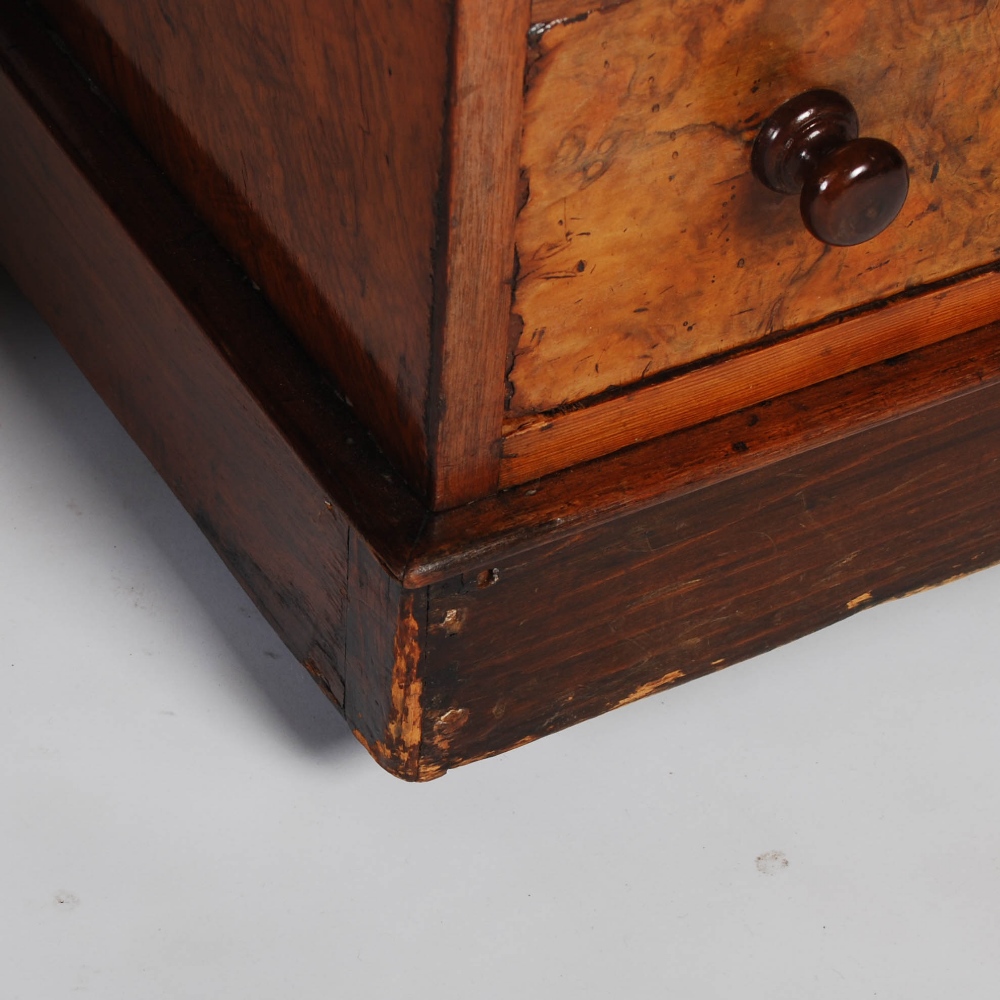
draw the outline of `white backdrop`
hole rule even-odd
[[[0,290],[0,995],[8,1000],[54,1000],[79,994],[112,1000],[388,998],[674,998],[678,1000],[995,999],[1000,993],[1000,677],[997,644],[1000,570],[988,570],[943,588],[877,608],[775,652],[419,787],[382,773],[235,584],[195,527],[19,295],[4,281]]]

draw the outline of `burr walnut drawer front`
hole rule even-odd
[[[627,0],[617,6],[534,26],[527,74],[522,143],[523,197],[516,228],[515,330],[509,383],[509,434],[537,428],[539,415],[565,412],[630,387],[787,339],[874,304],[991,264],[1000,254],[996,158],[1000,137],[996,20],[1000,19],[1000,0],[867,0],[851,3],[751,0],[724,3],[695,0]],[[769,190],[751,172],[751,148],[764,120],[787,99],[814,88],[829,88],[853,102],[863,134],[895,145],[909,164],[909,193],[897,218],[879,235],[857,246],[834,246],[820,241],[804,227],[797,199]],[[908,342],[888,308],[881,311],[891,333],[879,348],[879,319],[864,336],[875,344],[861,360],[898,353]],[[816,341],[818,356],[837,352],[836,338]],[[915,345],[927,337],[926,324],[910,321]],[[979,322],[992,306],[979,301]],[[933,336],[959,330],[953,321]]]

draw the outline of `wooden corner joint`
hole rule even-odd
[[[421,627],[416,615],[417,592],[409,591],[402,594],[400,614],[392,646],[393,659],[390,683],[388,712],[382,737],[371,741],[356,727],[353,732],[379,765],[394,775],[410,781],[426,781],[443,775],[446,769],[442,764],[421,754],[424,744],[423,732],[426,714],[423,702],[423,683],[420,673],[422,652]]]

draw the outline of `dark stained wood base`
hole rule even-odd
[[[774,647],[876,603],[1000,561],[1000,326],[960,333],[938,344],[453,510],[432,514],[405,486],[335,391],[103,102],[16,3],[0,19],[0,258],[293,651],[337,704],[380,765],[407,779],[426,779]]]

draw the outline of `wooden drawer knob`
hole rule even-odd
[[[800,195],[801,216],[808,230],[822,242],[838,246],[857,245],[876,237],[896,218],[906,199],[909,185],[907,163],[898,149],[882,139],[859,137],[858,115],[848,99],[833,90],[817,89],[802,93],[781,105],[763,124],[752,148],[751,163],[754,176],[775,192]]]

